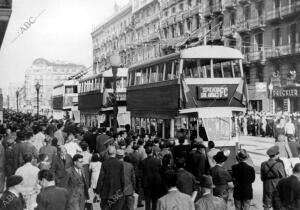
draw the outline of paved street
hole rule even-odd
[[[262,210],[262,183],[260,179],[259,169],[262,162],[268,159],[267,155],[266,154],[266,150],[274,144],[274,139],[272,138],[252,137],[253,136],[242,136],[240,140],[241,147],[245,149],[249,152],[254,164],[256,172],[256,180],[253,186],[254,195],[254,199],[252,201],[251,210]],[[234,207],[233,203],[229,202],[228,204],[229,210],[234,209]],[[99,210],[100,210],[99,205],[99,204],[95,205],[94,204],[94,209]],[[145,208],[140,208],[137,210],[142,210]]]

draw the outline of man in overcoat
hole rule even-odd
[[[9,177],[8,176],[6,183],[6,190],[3,194],[0,199],[0,209],[3,210],[24,210],[26,205],[22,195],[20,192],[21,192],[21,183],[23,180],[23,178],[21,176],[13,175]]]
[[[124,202],[124,167],[122,162],[116,158],[116,150],[115,146],[109,146],[107,151],[109,156],[109,158],[102,163],[101,169],[97,185],[96,192],[100,195],[101,201],[100,205],[101,209],[116,210],[122,209]]]
[[[246,151],[247,150],[241,150],[237,155],[236,159],[237,159],[239,163],[235,165],[232,166],[232,175],[234,186],[234,192],[233,194],[236,210],[246,210],[250,209],[251,200],[253,199],[253,193],[252,184],[255,180],[255,172],[254,168],[246,163],[246,162],[249,157],[249,156]]]
[[[48,170],[43,170],[38,173],[40,184],[42,188],[41,192],[38,194],[37,199],[37,206],[36,210],[66,210],[69,197],[69,193],[68,193],[67,189],[55,186],[55,183],[53,174]]]
[[[279,147],[276,145],[267,150],[267,154],[270,158],[266,161],[261,164],[261,179],[263,183],[263,204],[264,210],[269,210],[272,206],[272,200],[273,194],[280,179],[286,177],[284,166],[282,161],[278,159],[279,155]]]
[[[73,165],[72,158],[68,153],[67,155],[66,149],[61,145],[58,150],[58,153],[54,158],[51,165],[51,170],[55,177],[55,180],[56,186],[66,188],[67,186],[67,171],[65,171]]]
[[[284,178],[279,181],[274,194],[273,203],[273,209],[276,210],[299,210],[300,208],[300,180],[299,182],[300,176],[300,163],[298,163],[294,166],[293,170],[293,174],[290,176],[286,178]]]
[[[83,160],[83,156],[79,154],[75,154],[72,159],[73,161],[73,166],[67,169],[67,189],[69,193],[69,195],[68,210],[84,210],[85,206],[85,201],[89,199],[88,189],[87,182],[88,177],[85,177],[85,174],[82,169]]]

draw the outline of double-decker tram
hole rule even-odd
[[[127,104],[127,108],[131,113],[131,120],[132,128],[141,133],[149,133],[156,132],[157,135],[163,138],[176,138],[184,132],[187,133],[191,140],[201,137],[204,141],[211,140],[215,142],[216,147],[226,148],[231,150],[231,154],[228,159],[228,166],[235,162],[235,155],[237,151],[238,139],[237,118],[240,113],[245,111],[247,99],[247,91],[243,75],[242,61],[243,57],[240,51],[232,48],[221,46],[198,46],[192,48],[184,49],[179,52],[168,55],[146,62],[131,66],[128,71]]]

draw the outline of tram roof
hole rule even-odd
[[[173,53],[168,55],[153,59],[133,65],[129,68],[130,71],[133,70],[146,67],[160,63],[163,61],[161,60],[166,61],[178,58],[193,59],[199,58],[202,59],[243,59],[243,55],[242,54],[239,50],[228,47],[215,45],[202,45],[181,50],[180,52]]]

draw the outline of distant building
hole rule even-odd
[[[52,97],[53,87],[61,83],[66,80],[71,76],[84,70],[86,66],[71,63],[56,61],[58,62],[51,62],[42,58],[40,58],[35,60],[31,66],[26,70],[25,77],[25,88],[26,102],[26,106],[25,110],[31,112],[36,113],[37,105],[37,92],[35,86],[38,82],[41,86],[39,93],[40,109],[40,113],[48,115],[52,113]]]

